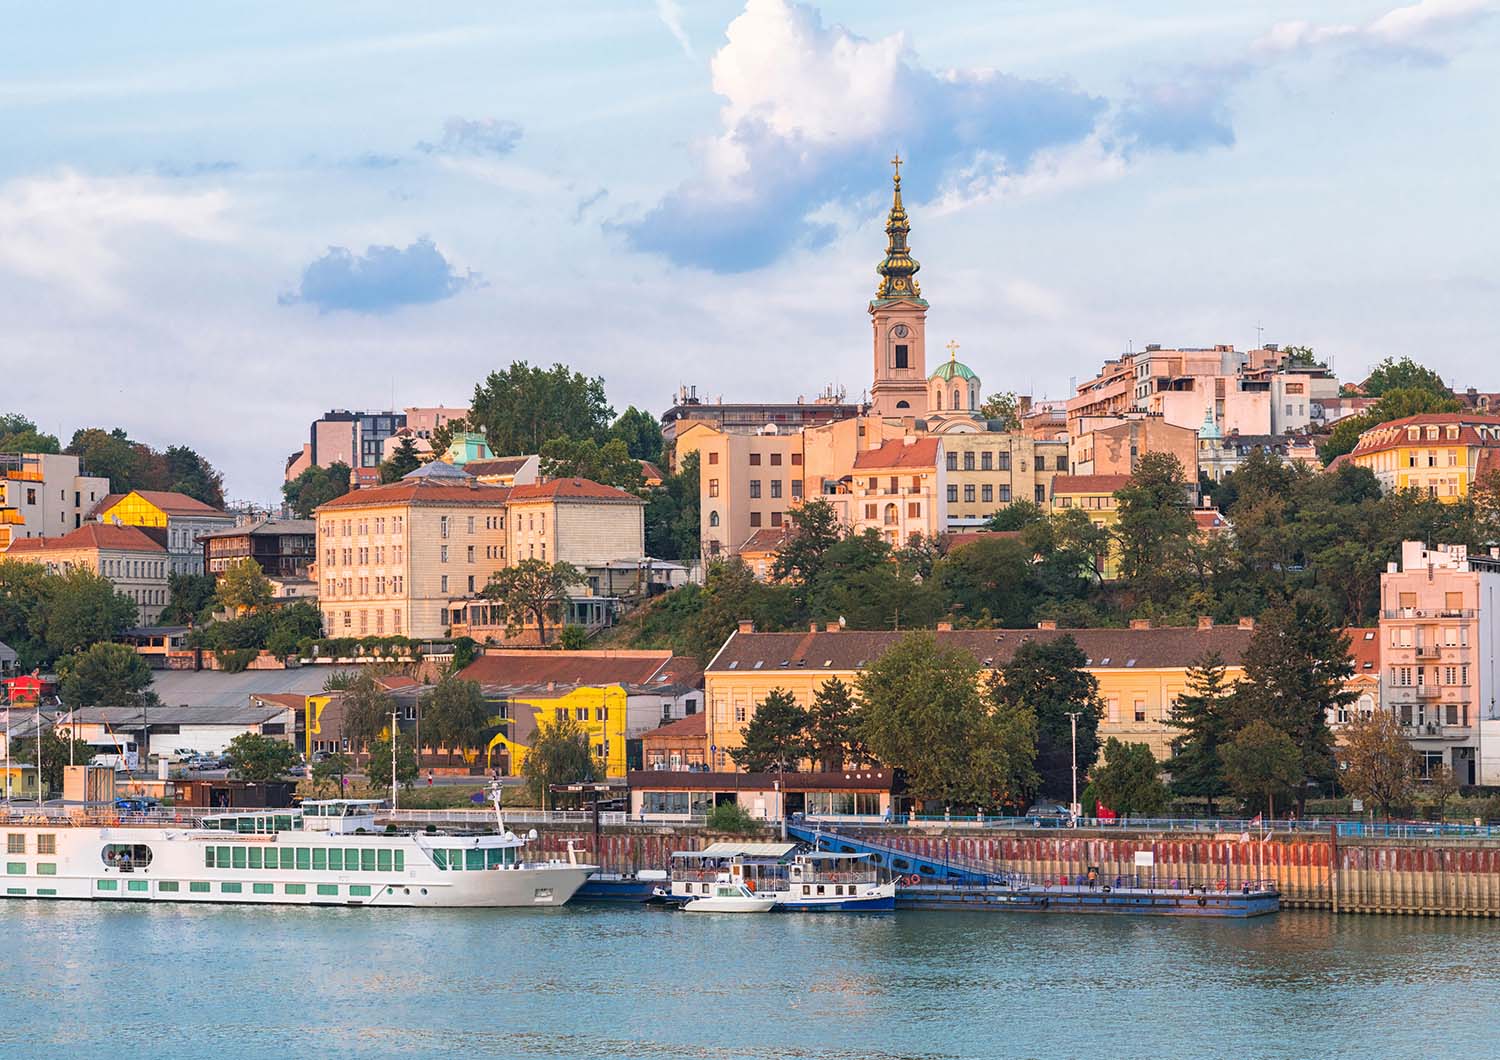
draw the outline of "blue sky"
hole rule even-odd
[[[1266,340],[1312,345],[1349,378],[1386,355],[1413,354],[1460,384],[1500,390],[1497,186],[1500,158],[1500,5],[1494,0],[1316,3],[836,2],[440,3],[7,5],[0,66],[0,410],[26,410],[50,430],[120,424],[145,441],[192,443],[225,470],[233,497],[270,499],[310,420],[327,408],[466,402],[477,378],[515,359],[566,363],[606,378],[613,402],[661,409],[681,382],[727,400],[791,400],[836,382],[858,396],[870,376],[868,316],[893,151],[901,151],[934,351],[953,338],[987,387],[1057,397],[1128,343],[1253,345],[1258,322]]]

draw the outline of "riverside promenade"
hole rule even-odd
[[[1040,878],[1081,877],[1093,866],[1104,877],[1137,880],[1136,853],[1150,851],[1158,884],[1233,889],[1255,880],[1267,880],[1280,891],[1282,908],[1322,909],[1341,914],[1365,913],[1500,918],[1500,836],[1427,834],[1425,828],[1398,829],[1397,836],[1337,833],[1372,831],[1354,822],[1300,824],[1297,831],[1236,831],[1234,822],[1172,822],[1154,826],[1116,825],[1079,828],[1027,828],[1012,820],[978,823],[935,820],[893,825],[846,822],[828,824],[828,829],[962,868]],[[590,814],[516,814],[513,826],[536,827],[543,850],[565,855],[568,840],[611,873],[667,868],[673,851],[697,849],[725,836],[709,833],[701,823],[642,823],[617,814],[602,814],[597,834]],[[471,812],[436,811],[429,818],[440,827],[463,827]],[[401,812],[402,824],[428,821],[421,811]],[[485,827],[485,811],[474,811],[475,827]]]

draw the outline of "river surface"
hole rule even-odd
[[[729,916],[579,905],[552,911],[412,911],[6,901],[0,905],[0,1058],[392,1057],[641,1058],[859,1060],[1026,1057],[1113,1060],[1140,1057],[1491,1057],[1500,1055],[1500,925],[1477,921],[1283,914],[1248,922],[955,912],[904,912],[881,916],[801,915]]]

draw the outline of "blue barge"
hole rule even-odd
[[[1227,891],[1149,887],[1093,887],[1070,884],[1014,884],[921,883],[897,888],[896,909],[973,910],[1048,913],[1079,913],[1232,918],[1248,918],[1279,912],[1280,894],[1274,887],[1262,886]]]

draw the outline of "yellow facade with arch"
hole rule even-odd
[[[627,694],[621,685],[577,688],[559,695],[516,696],[511,699],[510,735],[498,734],[488,743],[487,755],[502,747],[509,752],[511,774],[519,775],[534,737],[563,717],[571,717],[588,735],[595,757],[603,761],[607,778],[623,778],[626,773],[626,728]]]
[[[100,513],[99,521],[105,523],[118,523],[131,526],[164,528],[168,526],[168,514],[134,490]]]

